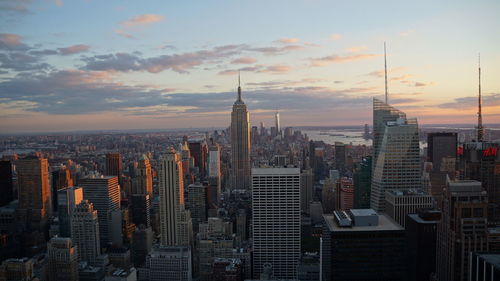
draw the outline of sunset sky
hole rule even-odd
[[[231,106],[236,98],[237,76],[241,72],[243,99],[249,107],[252,126],[262,122],[271,127],[275,110],[279,110],[283,127],[305,125],[360,125],[372,122],[372,97],[382,98],[384,92],[383,61],[383,42],[387,42],[389,82],[389,103],[413,117],[417,117],[420,124],[473,123],[477,120],[478,53],[481,53],[483,101],[483,119],[486,124],[500,123],[500,0],[484,1],[339,1],[329,0],[277,1],[194,1],[2,0],[0,4],[0,133],[120,129],[212,128],[229,126]]]

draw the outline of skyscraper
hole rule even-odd
[[[85,178],[79,181],[80,185],[83,187],[84,199],[92,203],[95,209],[98,213],[100,238],[102,246],[107,246],[108,243],[112,241],[112,233],[111,229],[112,225],[112,213],[120,210],[120,187],[118,183],[118,178],[115,176],[97,176]]]
[[[52,177],[52,200],[53,212],[59,211],[58,210],[58,190],[68,187],[73,186],[73,179],[70,170],[65,166],[60,166],[62,167],[57,167],[56,170],[51,173]]]
[[[191,241],[192,229],[192,224],[189,210],[185,210],[182,163],[179,154],[171,147],[162,157],[160,161],[159,180],[160,206],[161,245],[166,246],[189,246]]]
[[[464,281],[468,280],[469,260],[469,256],[471,252],[487,251],[487,213],[488,199],[487,192],[482,189],[481,182],[470,180],[462,180],[452,181],[448,179],[443,202],[442,219],[438,226],[437,234],[436,269],[437,280],[442,281]]]
[[[264,265],[268,263],[272,264],[274,275],[280,279],[291,279],[296,277],[296,270],[300,254],[301,245],[300,214],[300,168],[254,168],[252,171],[252,195],[253,233],[254,251],[253,268],[254,276],[260,276],[263,269]]]
[[[106,156],[106,160],[105,175],[108,176],[116,176],[120,179],[122,172],[122,158],[120,153],[116,152],[114,153],[107,153]]]
[[[231,175],[232,179],[232,189],[249,189],[250,185],[250,171],[251,167],[250,160],[250,126],[249,113],[246,106],[241,97],[241,87],[239,84],[238,89],[238,94],[237,99],[233,105],[231,116],[231,155],[232,159],[231,163],[232,167]]]
[[[214,208],[219,205],[220,196],[221,192],[221,174],[220,165],[221,167],[220,160],[220,146],[211,139],[209,147],[208,158],[208,184],[209,182],[207,193],[207,202],[208,208]]]
[[[363,157],[363,158],[358,167],[354,171],[353,175],[354,191],[354,208],[359,209],[365,209],[370,207],[371,179],[372,181],[372,156]]]
[[[374,143],[374,158],[375,162],[372,180],[371,199],[371,208],[382,213],[385,209],[385,191],[388,189],[405,188],[422,188],[421,166],[420,166],[418,126],[416,119],[407,119],[404,113],[400,112],[386,104],[374,99],[374,130],[375,134]],[[397,120],[390,121],[395,118]]]
[[[49,241],[47,245],[48,263],[49,281],[59,281],[63,280],[72,281],[79,281],[78,270],[78,253],[77,248],[72,242],[71,238],[54,237]]]
[[[433,166],[433,171],[437,172],[441,171],[441,165],[443,158],[447,157],[451,157],[456,159],[457,155],[457,133],[449,132],[442,132],[440,133],[429,133],[427,143],[428,143],[427,156],[429,162],[432,162]]]
[[[275,126],[276,136],[281,136],[282,131],[281,133],[280,120],[279,113],[280,112],[276,111],[275,116]]]
[[[58,190],[57,194],[58,202],[59,231],[59,236],[64,237],[71,237],[71,228],[70,223],[71,215],[76,206],[83,200],[83,189],[80,187],[69,187]]]
[[[27,228],[33,230],[37,229],[39,230],[44,228],[48,219],[51,214],[51,203],[48,166],[48,160],[44,158],[40,158],[36,156],[31,156],[24,159],[20,159],[17,164],[18,179],[19,205],[17,210],[22,224],[26,223]]]
[[[81,261],[86,261],[93,264],[101,253],[101,249],[99,231],[98,212],[94,208],[93,204],[86,200],[85,200],[76,206],[71,216],[71,236],[73,243],[77,246],[79,257]]]
[[[139,159],[137,170],[137,174],[135,179],[135,183],[134,187],[133,194],[148,194],[151,199],[153,196],[153,180],[151,167],[149,159],[144,155]]]
[[[415,214],[420,209],[429,209],[434,207],[434,201],[431,195],[421,189],[391,189],[386,191],[386,207],[385,212],[393,219],[402,226],[406,228],[406,220],[408,214]]]
[[[0,191],[2,195],[0,198],[0,207],[6,205],[13,200],[14,200],[14,194],[12,176],[12,165],[10,161],[6,160],[2,160],[1,162],[0,160]]]

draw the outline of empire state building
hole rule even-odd
[[[233,106],[231,117],[231,147],[232,155],[231,153],[232,161],[232,189],[249,189],[250,187],[250,130],[249,113],[246,106],[241,97],[241,87],[239,82],[238,91],[238,96]]]

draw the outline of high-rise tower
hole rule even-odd
[[[37,230],[43,229],[47,221],[51,214],[51,204],[48,167],[48,159],[32,156],[18,161],[17,165],[19,193],[19,202],[18,213],[22,222],[25,223],[28,229]]]
[[[481,87],[481,71],[480,62],[480,58],[479,56],[478,75],[478,118],[477,135],[477,139],[478,143],[483,141],[484,132],[484,128],[482,122],[482,106]]]
[[[276,134],[277,136],[281,136],[281,132],[280,121],[279,113],[280,112],[276,111],[275,116],[275,122]]]
[[[180,155],[172,148],[165,153],[160,161],[159,180],[160,210],[161,245],[165,246],[189,246],[191,240],[192,230],[192,225],[190,212],[185,210],[182,163]]]
[[[239,82],[237,99],[233,105],[231,116],[231,134],[232,180],[232,189],[249,189],[250,185],[250,128],[249,113],[246,106],[241,97],[241,87]]]
[[[77,247],[79,257],[81,261],[86,261],[93,264],[101,253],[100,238],[99,229],[98,214],[97,210],[94,210],[94,205],[88,201],[85,200],[76,206],[71,216],[71,237],[73,242]]]

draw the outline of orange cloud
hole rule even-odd
[[[90,47],[89,45],[81,44],[77,44],[79,45],[75,45],[63,48],[59,48],[58,50],[60,54],[65,55],[69,55],[87,51],[91,48]]]
[[[256,62],[257,60],[255,58],[249,57],[241,57],[237,59],[236,59],[230,62],[233,64],[251,64]]]
[[[296,43],[300,41],[298,38],[282,38],[276,41],[278,43],[287,44]]]
[[[264,69],[259,71],[260,72],[267,72],[276,74],[289,72],[292,68],[289,66],[281,64],[277,65],[273,65],[269,66]]]
[[[24,44],[20,41],[22,41],[22,37],[16,34],[7,33],[4,33],[0,34],[0,47],[1,45],[12,46],[18,46]]]
[[[340,34],[332,34],[328,37],[332,40],[339,40],[343,38],[344,37]]]
[[[121,25],[125,27],[132,27],[136,26],[145,25],[162,21],[164,18],[163,16],[155,14],[143,14],[145,15],[141,15],[133,17],[127,20],[122,22]]]
[[[334,55],[318,58],[312,58],[310,59],[311,63],[311,66],[326,66],[335,63],[341,63],[354,61],[359,60],[367,59],[375,57],[380,56],[379,54],[357,54],[359,55],[354,55],[344,56]]]
[[[344,50],[347,52],[358,52],[368,49],[366,46],[355,46],[353,47],[351,47]]]

